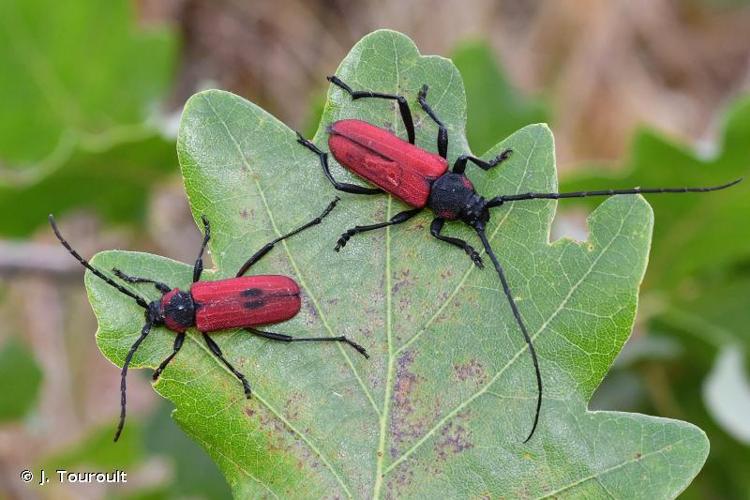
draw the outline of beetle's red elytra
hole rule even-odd
[[[196,328],[200,331],[213,331],[234,328],[244,328],[280,322],[293,318],[301,309],[300,289],[296,281],[286,276],[278,275],[260,275],[227,279],[216,281],[205,281],[194,283],[190,290],[195,304]]]
[[[427,203],[432,182],[448,170],[448,162],[438,155],[415,146],[387,131],[366,122],[354,119],[336,121],[330,128],[328,144],[333,155],[345,167],[414,207],[424,207]]]

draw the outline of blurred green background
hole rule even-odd
[[[146,372],[131,373],[128,431],[116,446],[110,440],[118,409],[119,370],[101,356],[94,343],[95,322],[84,293],[81,269],[57,246],[46,226],[46,214],[54,212],[85,256],[105,248],[141,249],[189,261],[199,240],[178,177],[174,135],[182,104],[193,92],[210,87],[225,88],[257,102],[294,128],[313,134],[322,106],[328,76],[359,37],[382,26],[410,35],[424,53],[451,56],[465,79],[468,102],[468,137],[474,151],[479,154],[519,127],[533,122],[548,121],[554,130],[562,190],[602,187],[717,184],[750,173],[750,5],[739,0],[486,1],[346,2],[342,0],[155,0],[71,1],[2,0],[0,8],[0,320],[0,498],[224,498],[230,493],[215,465],[169,419],[169,404],[152,393]],[[650,197],[657,218],[650,264],[642,290],[636,331],[594,399],[592,408],[635,411],[687,420],[706,430],[712,443],[709,460],[683,498],[750,498],[750,330],[750,181],[713,196]],[[18,477],[21,470],[43,467],[88,470],[127,469],[129,481],[125,486],[26,485]],[[585,213],[598,203],[561,203],[553,237],[586,238]]]

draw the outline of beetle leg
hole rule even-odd
[[[251,390],[250,385],[244,375],[233,367],[224,357],[219,347],[211,337],[203,331],[202,333],[203,337],[207,345],[212,352],[242,383],[245,395],[249,399],[251,396]]]
[[[136,277],[127,275],[117,268],[113,268],[113,273],[119,278],[126,282],[135,284],[140,283],[149,283],[154,284],[157,290],[164,294],[168,293],[171,289],[169,286],[161,282],[145,278]]]
[[[437,142],[437,146],[439,155],[444,158],[447,158],[448,140],[448,134],[446,126],[438,117],[426,101],[426,97],[428,90],[428,85],[424,84],[420,90],[418,96],[418,102],[422,108],[439,127]]]
[[[460,239],[441,235],[445,219],[441,218],[436,218],[432,221],[430,231],[432,236],[440,240],[455,246],[465,251],[469,256],[475,265],[480,268],[484,268],[482,260],[478,252],[465,241]]]
[[[340,236],[335,247],[335,251],[338,251],[345,246],[348,241],[353,235],[402,223],[407,221],[422,211],[422,207],[397,213],[389,221],[365,226],[356,226],[348,230]]]
[[[198,257],[194,265],[193,278],[193,282],[199,281],[203,270],[203,255],[211,236],[210,231],[210,225],[208,220],[205,215],[201,215],[201,219],[203,223],[204,227],[204,237],[200,249]]]
[[[321,223],[322,219],[326,217],[333,209],[341,198],[336,197],[319,216],[303,225],[284,235],[273,240],[265,245],[248,259],[240,268],[235,277],[241,277],[250,267],[256,263],[272,249],[276,243],[295,235],[311,227]]]
[[[345,91],[351,96],[352,100],[356,100],[362,98],[376,98],[394,100],[398,102],[400,112],[403,123],[407,133],[409,143],[415,144],[415,132],[412,115],[406,98],[400,95],[392,94],[388,94],[369,91],[355,91],[335,75],[327,77],[328,81]]]
[[[368,354],[364,347],[344,336],[328,337],[316,337],[312,338],[306,337],[299,338],[290,336],[290,335],[264,331],[248,328],[247,331],[255,335],[271,340],[285,342],[327,342],[325,341],[343,342],[351,346],[366,358],[370,359]]]
[[[384,191],[378,188],[369,188],[352,184],[338,182],[331,174],[328,162],[328,154],[319,149],[315,144],[305,138],[297,131],[298,140],[296,141],[310,150],[318,156],[325,176],[331,182],[335,189],[344,192],[355,194],[372,195],[385,193]]]
[[[505,149],[503,152],[490,161],[488,162],[474,156],[465,154],[458,157],[453,166],[452,173],[463,174],[467,165],[467,161],[471,161],[484,170],[488,170],[498,165],[509,158],[512,154],[512,149]]]
[[[158,379],[163,371],[176,355],[179,351],[183,345],[186,334],[183,331],[176,336],[173,348],[173,352],[163,361],[154,372],[152,378],[155,382]]]

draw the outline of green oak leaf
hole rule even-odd
[[[29,207],[29,200],[42,199],[43,215],[82,206],[94,206],[110,220],[133,219],[142,216],[145,186],[164,176],[174,165],[174,142],[161,137],[154,119],[171,81],[177,45],[174,33],[169,29],[150,27],[146,29],[135,25],[132,2],[127,0],[58,2],[39,0],[5,0],[0,3],[0,94],[10,96],[0,107],[0,207],[17,206],[20,199]],[[0,234],[24,236],[45,220],[28,209],[26,214],[4,220],[0,225]],[[117,204],[107,205],[107,199],[117,199]],[[128,201],[123,196],[126,188],[130,192]]]
[[[556,206],[553,201],[536,201],[497,208],[488,231],[539,351],[546,391],[539,428],[529,443],[522,443],[532,422],[536,391],[529,355],[493,272],[476,270],[464,253],[430,238],[428,213],[398,227],[355,237],[339,255],[331,250],[339,232],[355,224],[382,221],[406,207],[388,196],[344,196],[340,206],[317,228],[278,245],[251,273],[278,273],[295,277],[303,291],[303,311],[292,320],[266,329],[299,336],[348,335],[368,347],[369,361],[342,345],[278,344],[236,330],[213,334],[229,359],[249,377],[255,391],[252,400],[244,399],[239,382],[211,355],[198,333],[191,329],[184,347],[154,388],[177,406],[172,417],[217,461],[236,497],[518,497],[563,496],[672,497],[686,487],[700,468],[709,449],[704,433],[690,424],[635,414],[587,411],[586,404],[630,333],[650,242],[652,212],[640,196],[607,199],[589,218],[590,241],[549,241],[549,230]],[[194,217],[206,214],[213,226],[210,248],[215,267],[203,279],[231,277],[242,262],[264,243],[317,215],[336,194],[321,172],[317,158],[297,144],[294,132],[253,104],[226,92],[209,91],[193,96],[185,108],[178,141],[178,153]],[[465,97],[458,70],[445,58],[420,55],[410,39],[392,31],[377,31],[357,43],[336,72],[354,87],[406,94],[415,111],[418,144],[435,149],[436,126],[416,106],[416,93],[423,83],[431,84],[428,98],[448,127],[451,139],[449,158],[469,150],[464,135]],[[483,194],[556,189],[553,138],[546,126],[531,124],[487,151],[486,158],[509,146],[516,151],[511,160],[491,172],[470,171],[472,180]],[[103,354],[119,365],[140,331],[144,311],[90,274],[86,278],[89,296],[99,322],[98,342]],[[112,251],[96,255],[95,264],[189,287],[191,266],[144,253]],[[403,133],[395,106],[387,102],[352,101],[337,89],[332,89],[315,142],[325,148],[326,126],[338,118],[358,117]],[[154,367],[171,352],[172,334],[159,327],[144,342],[132,366]],[[466,228],[451,223],[447,232],[476,240]],[[343,179],[350,177],[336,165],[334,174]],[[143,294],[158,296],[144,285]]]
[[[562,189],[574,191],[608,187],[713,185],[744,176],[745,181],[723,192],[689,195],[656,195],[649,198],[659,222],[655,227],[653,251],[644,284],[645,310],[649,313],[648,333],[660,334],[678,342],[682,353],[672,369],[664,369],[664,385],[675,404],[656,404],[662,414],[687,418],[704,428],[713,443],[711,455],[701,476],[687,492],[688,496],[703,497],[709,495],[720,497],[742,496],[747,490],[748,482],[740,472],[750,461],[750,451],[746,444],[731,437],[709,411],[713,398],[696,389],[705,385],[712,370],[720,360],[719,352],[735,347],[744,350],[745,360],[750,360],[750,333],[747,328],[750,311],[747,306],[747,294],[750,289],[750,281],[742,270],[750,258],[750,231],[746,220],[750,205],[750,149],[747,138],[750,133],[750,96],[739,99],[728,108],[715,150],[709,153],[696,151],[649,129],[642,129],[637,133],[622,169],[607,175],[594,165],[587,171],[575,171],[563,180]],[[740,412],[747,395],[737,394],[726,399],[737,405],[734,411]],[[591,207],[599,203],[597,199],[577,200]],[[649,375],[653,371],[643,371],[644,385],[650,385]]]

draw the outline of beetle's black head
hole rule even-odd
[[[449,220],[460,220],[473,227],[483,226],[489,219],[489,211],[485,199],[477,193],[473,185],[465,175],[449,172],[434,181],[431,190],[428,205],[435,213],[439,217]]]
[[[479,195],[475,195],[475,199],[467,206],[461,218],[461,220],[470,226],[476,229],[483,229],[490,218],[490,212],[485,199]]]
[[[163,324],[172,331],[178,332],[182,332],[195,325],[195,303],[190,292],[175,288],[162,296],[158,303],[160,317]]]
[[[164,324],[164,319],[163,308],[161,303],[161,299],[153,301],[149,303],[145,313],[146,319],[149,323],[155,326],[159,326]]]

